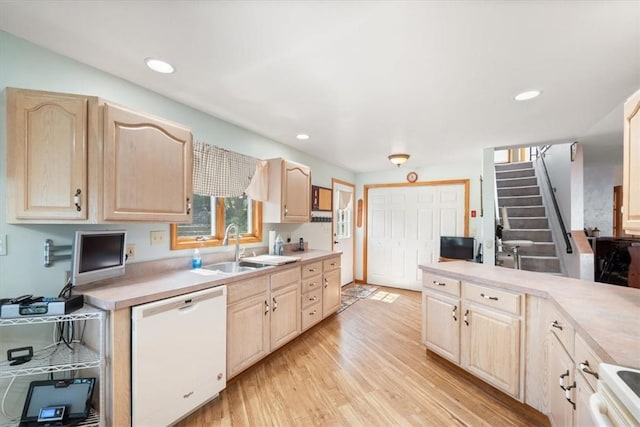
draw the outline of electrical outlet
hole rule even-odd
[[[7,235],[5,234],[0,234],[0,256],[4,256],[7,255]]]
[[[164,244],[166,236],[166,235],[165,231],[151,231],[150,234],[150,243],[152,246],[155,245],[160,245]]]
[[[126,247],[127,262],[130,261],[134,260],[136,255],[136,245],[134,244],[127,244]]]

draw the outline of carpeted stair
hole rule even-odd
[[[560,273],[560,266],[552,236],[534,169],[531,162],[500,164],[495,165],[499,208],[506,207],[509,224],[509,229],[503,229],[503,241],[512,240],[529,240],[534,242],[533,246],[519,248],[521,256],[521,269],[525,270],[541,272]],[[502,208],[500,213],[502,217]]]

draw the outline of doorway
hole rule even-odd
[[[341,265],[341,285],[344,286],[354,281],[354,256],[355,250],[354,227],[354,213],[355,185],[341,180],[332,179],[333,201],[333,209],[332,246],[333,250],[342,250]]]
[[[448,181],[423,182],[412,184],[386,184],[365,186],[365,203],[367,211],[365,229],[364,255],[365,283],[416,290],[421,290],[421,271],[417,265],[437,262],[439,257],[439,239],[441,235],[460,236],[468,236],[469,184],[469,180],[454,180]]]

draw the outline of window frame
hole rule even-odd
[[[215,228],[215,235],[210,236],[205,240],[197,240],[197,236],[183,237],[178,237],[178,224],[174,223],[170,224],[170,250],[176,250],[222,246],[225,228],[225,221],[216,220]],[[254,243],[261,243],[263,240],[262,202],[254,200],[252,200],[252,215],[253,233],[240,234],[239,244]],[[225,218],[225,198],[219,197],[216,200],[215,215],[216,219]],[[230,235],[229,244],[235,244],[235,238]]]

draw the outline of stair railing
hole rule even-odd
[[[547,184],[554,208],[561,230],[565,242],[566,248],[566,252],[569,254],[573,253],[573,251],[569,236],[570,236],[566,229],[557,200],[555,195],[555,191],[550,178],[544,159],[545,153],[550,147],[549,145],[544,145],[546,146],[539,147],[537,151],[537,159],[541,159]]]

